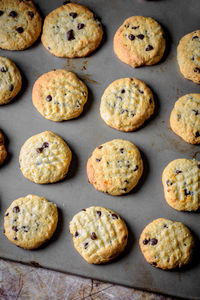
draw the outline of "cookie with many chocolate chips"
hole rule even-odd
[[[45,18],[42,36],[42,42],[44,46],[48,51],[56,56],[61,57],[67,57],[71,58],[78,57],[82,57],[86,56],[97,48],[102,40],[103,32],[101,24],[98,17],[87,8],[83,6],[73,3],[69,3],[58,8],[53,11]]]
[[[7,156],[7,152],[4,144],[4,137],[1,131],[0,132],[0,165],[3,164],[3,163],[5,160]]]
[[[25,197],[18,198],[17,200],[13,201],[9,208],[6,210],[4,218],[4,225],[5,235],[10,241],[16,245],[25,249],[33,249],[37,248],[45,242],[51,238],[56,229],[58,220],[58,212],[57,208],[55,204],[42,197],[30,194]]]
[[[134,16],[125,20],[123,24],[119,28],[115,34],[114,39],[114,51],[118,58],[123,62],[133,67],[134,68],[143,65],[152,65],[158,63],[162,57],[164,53],[166,44],[162,27],[153,18],[141,16]]]
[[[143,254],[147,262],[151,264],[152,266],[163,269],[171,269],[179,267],[179,268],[186,264],[187,264],[191,261],[194,245],[194,239],[190,231],[184,224],[180,222],[176,222],[163,218],[159,218],[148,224],[144,229],[140,237],[139,242],[140,247]]]
[[[162,176],[162,181],[164,189],[165,198],[168,204],[175,209],[182,211],[194,211],[199,209],[200,205],[200,164],[197,160],[181,159],[176,159],[168,164],[164,170]]]
[[[32,100],[34,105],[39,112],[47,119],[54,121],[61,121],[70,119],[78,117],[82,113],[85,102],[86,103],[88,95],[88,91],[86,86],[74,73],[63,70],[54,70],[56,71],[51,71],[39,77],[37,81],[35,82],[32,93]]]
[[[0,105],[6,104],[10,102],[19,92],[21,90],[22,82],[22,78],[19,70],[15,64],[9,59],[5,57],[0,56]]]
[[[66,142],[60,137],[54,133],[49,131],[46,131],[39,134],[33,136],[28,139],[24,144],[21,149],[19,157],[20,168],[24,176],[28,179],[36,183],[41,184],[51,183],[59,181],[63,179],[66,175],[71,161],[72,155],[71,151]]]
[[[192,144],[200,144],[200,94],[186,94],[177,100],[171,113],[170,119],[170,123],[172,130],[184,140],[189,143]]]
[[[125,140],[115,139],[99,146],[93,151],[92,155],[89,159],[87,163],[87,173],[89,182],[99,191],[108,193],[112,195],[121,195],[130,192],[137,184],[143,172],[143,162],[139,151],[137,147],[129,141]]]
[[[100,264],[105,263],[117,257],[123,252],[128,240],[128,230],[125,223],[118,214],[108,209],[101,207],[89,207],[76,214],[71,221],[69,226],[70,232],[73,236],[74,246],[81,256],[89,263],[96,264]]]
[[[155,105],[153,95],[149,87],[142,81],[138,79],[134,78],[123,78],[115,81],[110,84],[105,91],[101,99],[100,110],[100,114],[105,123],[110,126],[116,129],[123,131],[132,131],[138,128],[153,114]]]
[[[0,48],[8,50],[21,50],[25,49],[29,47],[37,40],[39,36],[41,31],[42,21],[40,16],[34,4],[31,0],[1,0],[0,3]]]
[[[185,78],[191,80],[195,83],[200,85],[200,30],[197,30],[183,36],[179,42],[177,49],[177,58],[181,73],[182,73]]]

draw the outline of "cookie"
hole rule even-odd
[[[200,205],[200,164],[197,160],[183,159],[176,159],[168,164],[164,170],[162,176],[162,181],[164,189],[165,198],[168,204],[172,207],[177,210],[184,211],[194,211],[199,209]]]
[[[39,134],[33,136],[28,139],[24,144],[21,149],[19,157],[20,168],[24,176],[28,179],[36,183],[41,184],[51,183],[59,181],[63,179],[66,175],[71,161],[72,155],[71,150],[63,139],[54,133],[49,131],[46,131]]]
[[[128,230],[125,223],[118,214],[108,209],[101,207],[89,207],[76,214],[73,218],[70,223],[70,232],[73,236],[74,247],[79,253],[88,263],[97,264],[105,263],[117,257],[121,253],[123,252],[128,240]]]
[[[184,140],[189,143],[192,144],[200,144],[200,94],[188,94],[181,97],[177,100],[171,113],[170,120],[170,124],[173,131]]]
[[[140,237],[139,242],[140,247],[143,254],[147,262],[151,264],[152,266],[163,269],[171,269],[179,267],[179,268],[186,264],[190,262],[192,255],[194,244],[194,239],[189,229],[185,225],[180,222],[176,222],[163,218],[159,218],[148,224],[144,229]]]
[[[0,56],[0,105],[6,104],[10,102],[19,92],[21,90],[22,82],[22,78],[20,72],[15,64],[9,59],[5,57]]]
[[[0,132],[0,165],[3,164],[3,163],[5,160],[7,156],[7,152],[4,144],[4,137],[1,131]]]
[[[134,78],[123,78],[115,81],[110,84],[105,91],[101,99],[100,110],[100,114],[105,123],[110,126],[118,130],[123,131],[131,131],[135,130],[141,126],[153,113],[155,104],[154,103],[153,95],[151,91],[144,82],[138,79]]]
[[[42,42],[45,48],[51,53],[56,56],[61,57],[66,57],[71,58],[78,57],[82,57],[86,56],[97,48],[102,40],[103,32],[101,24],[98,18],[87,8],[83,6],[73,3],[69,3],[56,9],[49,14],[45,19],[43,29],[42,38]]]
[[[142,65],[152,65],[158,63],[161,59],[164,53],[166,44],[163,30],[161,26],[153,18],[141,16],[132,16],[124,21],[115,34],[113,43],[114,51],[118,58],[123,62],[133,67],[133,68],[138,67]]]
[[[177,58],[180,70],[180,71],[186,79],[192,80],[195,84],[200,84],[200,50],[199,52],[200,46],[200,30],[199,30],[192,32],[182,37],[180,41],[179,42],[177,49]]]
[[[56,229],[58,220],[58,212],[57,208],[55,204],[42,197],[30,194],[25,197],[18,198],[17,200],[13,201],[9,208],[6,210],[4,218],[4,225],[5,235],[10,241],[16,245],[25,249],[33,249],[37,248],[45,242],[51,238]]]
[[[86,86],[74,73],[63,70],[55,70],[42,75],[35,83],[33,89],[32,94],[32,98],[33,104],[40,113],[47,119],[54,121],[61,121],[70,119],[78,117],[82,113],[85,102],[86,103],[88,96],[88,91]]]
[[[31,46],[38,38],[40,34],[41,30],[42,21],[40,16],[35,6],[31,0],[1,0],[0,3],[0,48],[8,50],[22,50],[27,48]]]
[[[108,193],[112,195],[121,195],[130,192],[137,184],[143,172],[143,162],[140,153],[138,149],[135,145],[130,142],[126,140],[115,139],[99,146],[93,151],[92,155],[89,159],[87,163],[87,173],[89,182],[99,191]]]

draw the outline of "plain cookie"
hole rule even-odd
[[[138,149],[135,145],[130,142],[126,140],[115,139],[99,146],[93,151],[92,155],[89,159],[87,163],[87,173],[89,182],[99,191],[108,193],[112,195],[119,195],[127,193],[131,191],[137,184],[143,172],[143,162],[140,153]]]
[[[155,105],[153,95],[149,87],[142,81],[138,79],[134,78],[123,78],[115,81],[110,84],[105,91],[101,99],[100,109],[100,113],[101,117],[105,122],[108,125],[118,130],[125,131],[132,131],[138,128],[153,114]]]
[[[3,163],[5,160],[7,156],[7,152],[4,144],[4,137],[1,131],[0,132],[0,165],[3,164]]]
[[[17,200],[13,201],[9,208],[6,210],[4,218],[4,225],[5,235],[10,241],[16,245],[25,249],[33,249],[37,248],[45,242],[51,238],[56,229],[58,220],[58,211],[56,205],[42,197],[30,194],[25,197],[18,198]]]
[[[125,20],[123,24],[119,28],[115,34],[113,44],[115,53],[120,60],[134,68],[143,65],[152,65],[158,63],[161,59],[164,53],[166,44],[162,27],[153,18],[141,16],[134,16]]]
[[[36,183],[40,184],[53,183],[62,180],[66,176],[71,161],[72,155],[71,150],[63,139],[54,133],[49,131],[46,131],[39,134],[33,136],[28,139],[24,144],[21,149],[19,157],[20,168],[24,176],[28,179]]]
[[[184,140],[189,143],[192,144],[200,144],[200,94],[188,94],[181,97],[177,100],[171,113],[170,120],[170,124],[173,131]]]
[[[125,223],[118,214],[108,209],[101,207],[90,207],[83,210],[74,216],[70,223],[70,232],[73,236],[74,247],[79,253],[88,263],[97,264],[105,263],[117,257],[123,252],[128,240],[128,230]]]
[[[185,225],[180,222],[176,222],[163,218],[159,218],[148,224],[144,229],[140,237],[139,244],[142,252],[147,262],[151,264],[152,266],[163,269],[171,269],[182,266],[189,263],[191,259],[194,245],[194,239],[189,229]]]
[[[192,32],[182,37],[180,41],[179,42],[177,49],[177,58],[181,73],[182,73],[185,78],[191,80],[195,83],[200,84],[200,30],[199,30]]]
[[[35,6],[31,0],[1,0],[0,3],[0,48],[8,50],[21,50],[25,49],[29,47],[37,40],[39,36],[41,31],[42,21],[40,16]]]
[[[10,102],[19,92],[21,90],[22,82],[22,78],[19,70],[15,64],[9,59],[5,57],[0,56],[0,105],[6,104]]]
[[[99,45],[102,39],[103,33],[102,26],[98,18],[87,8],[83,6],[73,3],[69,3],[56,9],[49,14],[45,19],[43,29],[42,38],[42,42],[44,46],[48,51],[56,56],[61,57],[66,57],[71,58],[78,57],[82,57],[86,56],[96,49]]]
[[[88,96],[88,91],[86,86],[74,73],[63,70],[55,70],[42,75],[38,79],[33,86],[32,97],[33,104],[40,113],[47,119],[54,121],[61,121],[76,118],[82,113],[85,102],[86,103]]]

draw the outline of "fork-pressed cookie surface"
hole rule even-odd
[[[10,50],[22,50],[29,47],[37,40],[39,36],[41,31],[42,21],[40,16],[34,4],[31,0],[1,0],[0,3],[0,48]]]
[[[188,79],[193,81],[195,83],[200,84],[200,30],[196,30],[183,36],[179,42],[177,49],[177,58],[181,73],[182,73],[184,77]]]
[[[186,94],[177,100],[171,113],[170,120],[170,124],[173,131],[183,139],[187,142],[193,144],[200,144],[200,94]]]
[[[46,131],[39,134],[33,136],[28,139],[24,144],[21,149],[19,157],[19,161],[21,170],[24,176],[28,179],[36,183],[43,184],[56,182],[62,180],[66,176],[71,161],[72,155],[71,151],[66,142],[60,137],[54,133],[49,131]]]
[[[142,174],[143,170],[143,162],[140,153],[138,149],[135,145],[130,142],[126,140],[115,139],[99,146],[93,151],[92,155],[89,159],[87,165],[87,173],[89,181],[97,190],[108,193],[112,195],[119,195],[127,193],[133,189],[137,184]]]
[[[76,214],[73,218],[70,223],[70,232],[73,236],[74,246],[79,253],[87,262],[95,264],[99,264],[107,262],[113,259],[123,252],[128,240],[128,230],[125,223],[118,214],[108,209],[101,207],[89,207]]]
[[[100,22],[96,15],[87,8],[83,6],[73,3],[69,3],[58,8],[53,11],[45,18],[42,36],[42,42],[45,48],[51,53],[59,57],[67,57],[71,58],[76,57],[83,57],[87,55],[96,49],[100,43],[102,39],[103,33],[102,27]]]
[[[155,64],[160,61],[164,53],[165,49],[165,42],[164,33],[162,27],[153,18],[141,16],[134,16],[125,20],[123,24],[119,28],[115,34],[114,39],[114,51],[118,58],[125,63],[135,68],[142,65],[151,65]]]
[[[15,64],[11,60],[6,57],[4,57],[0,56],[0,105],[6,104],[10,102],[18,93],[21,89],[22,83],[22,78],[19,70]]]
[[[191,211],[199,209],[200,205],[200,163],[196,160],[182,159],[178,159],[169,163],[166,167],[163,172],[162,179],[164,190],[165,198],[168,204],[174,208],[174,209],[186,211]]]
[[[1,131],[0,132],[0,165],[3,164],[3,163],[5,160],[7,156],[7,152],[4,144],[4,137]]]
[[[180,222],[176,222],[163,218],[159,218],[148,224],[144,229],[140,237],[139,244],[142,252],[147,262],[155,267],[163,269],[171,269],[182,266],[190,262],[192,255],[194,244],[194,239],[190,231],[184,224]]]
[[[56,205],[43,197],[36,196],[31,194],[24,197],[19,198],[12,202],[12,203],[5,213],[4,220],[4,228],[6,237],[14,244],[25,249],[33,249],[37,248],[42,244],[51,238],[56,228],[58,220],[58,211]]]
[[[86,103],[88,96],[88,91],[86,86],[74,73],[63,70],[54,70],[56,71],[51,71],[39,77],[37,81],[35,82],[32,93],[32,99],[33,103],[36,108],[44,117],[53,121],[61,121],[70,119],[78,117],[82,113],[85,102]]]
[[[116,129],[123,131],[132,131],[138,128],[153,114],[155,105],[154,102],[153,95],[149,87],[142,81],[136,78],[121,78],[111,83],[106,89],[101,99],[100,110],[100,114],[105,123],[110,126]]]

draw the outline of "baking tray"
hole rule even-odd
[[[163,217],[182,222],[191,228],[197,239],[197,252],[199,252],[198,238],[200,234],[199,212],[194,213],[178,212],[168,206],[164,199],[161,175],[164,168],[170,161],[179,158],[195,158],[200,159],[200,146],[189,145],[172,132],[169,125],[169,119],[170,113],[177,98],[186,93],[200,92],[200,87],[183,78],[179,71],[176,59],[176,49],[178,41],[183,35],[199,28],[199,20],[200,2],[196,0],[163,0],[159,1],[115,0],[80,0],[79,3],[87,6],[100,16],[104,25],[104,39],[100,47],[89,57],[81,59],[74,59],[56,58],[46,51],[39,40],[31,48],[24,51],[13,52],[0,50],[0,55],[7,56],[15,61],[23,75],[23,88],[21,93],[11,104],[0,107],[0,126],[5,134],[9,155],[6,164],[0,169],[0,257],[28,263],[32,262],[43,267],[85,276],[138,288],[185,298],[200,299],[200,269],[199,254],[195,257],[191,265],[180,270],[170,271],[165,271],[154,268],[145,261],[139,249],[138,240],[141,232],[147,223],[159,217]],[[129,240],[125,253],[118,259],[108,264],[96,266],[88,264],[73,248],[72,237],[68,231],[68,225],[74,214],[84,208],[93,205],[100,205],[111,209],[119,213],[127,223],[129,230]],[[94,148],[98,145],[115,138],[128,139],[138,146],[141,151],[144,162],[144,173],[138,186],[129,194],[117,197],[110,196],[97,191],[88,183],[86,173],[86,163]],[[56,233],[50,242],[38,250],[28,251],[18,248],[9,242],[3,234],[3,217],[6,209],[14,199],[30,193],[41,195],[56,203],[59,208],[59,221]],[[141,129],[131,133],[123,133],[108,127],[101,119],[99,113],[99,106],[102,93],[109,83],[119,78],[133,76],[143,80],[151,87],[154,93],[156,102],[156,113]],[[89,89],[89,100],[85,107],[84,112],[79,118],[61,123],[56,123],[45,119],[33,108],[31,97],[32,87],[36,79],[44,73],[56,68],[63,68],[77,73],[79,77],[85,81]],[[29,137],[46,130],[50,130],[58,134],[67,141],[73,152],[73,158],[69,173],[64,181],[55,184],[43,185],[37,185],[24,178],[19,168],[18,157],[21,146]],[[115,32],[125,19],[133,15],[139,15],[150,16],[158,20],[165,30],[167,38],[167,49],[163,59],[158,65],[134,69],[118,60],[113,52],[112,41]],[[44,16],[61,5],[63,1],[55,0],[37,0],[36,3]]]

